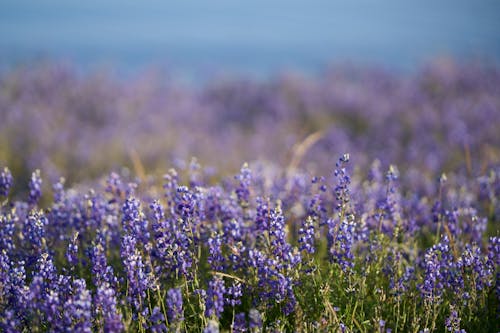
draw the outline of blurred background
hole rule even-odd
[[[359,168],[367,167],[374,159],[380,159],[384,165],[395,162],[410,173],[434,175],[446,170],[460,170],[468,174],[480,174],[500,161],[500,77],[498,66],[500,59],[500,2],[495,0],[385,1],[361,0],[263,1],[124,1],[0,0],[0,164],[9,166],[22,185],[36,167],[52,181],[63,175],[70,182],[93,179],[107,172],[125,167],[143,173],[163,172],[169,167],[185,168],[195,156],[201,164],[217,170],[236,172],[244,161],[264,161],[274,165],[327,174],[340,154],[349,150]]]
[[[358,64],[377,64],[391,70],[411,71],[440,55],[452,56],[457,59],[484,58],[500,60],[500,2],[494,0],[386,1],[364,0],[354,2],[346,0],[314,0],[310,1],[282,0],[267,1],[257,0],[251,2],[227,0],[201,1],[138,1],[98,0],[80,1],[48,0],[44,1],[14,0],[1,0],[0,5],[0,56],[3,66],[27,63],[40,59],[63,60],[85,70],[102,67],[110,67],[121,72],[129,73],[153,66],[166,68],[169,72],[197,80],[215,73],[228,72],[261,77],[289,70],[318,74],[331,62],[346,62]]]

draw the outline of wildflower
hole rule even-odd
[[[91,316],[92,302],[90,292],[86,287],[85,279],[77,279],[73,281],[72,291],[72,295],[64,304],[63,320],[67,329],[72,331],[88,333],[92,332],[92,314]]]
[[[167,328],[165,324],[165,320],[164,316],[160,310],[159,307],[154,307],[151,314],[149,318],[150,325],[148,325],[148,331],[155,333],[167,332]]]
[[[13,183],[13,179],[12,175],[10,171],[6,166],[1,172],[0,175],[0,195],[5,197],[8,196],[10,188],[11,188]]]
[[[227,287],[225,303],[233,307],[237,305],[241,304],[241,297],[243,296],[241,283],[238,281],[233,281],[230,287]]]
[[[72,239],[68,245],[68,247],[66,253],[66,259],[73,269],[75,267],[74,266],[78,265],[78,241],[77,243],[78,237],[78,232],[77,232]]]
[[[142,301],[146,296],[146,291],[150,285],[150,280],[145,271],[145,267],[141,253],[136,247],[136,240],[131,236],[127,235],[123,237],[121,254],[124,267],[127,275],[128,287],[128,301],[133,304],[138,311],[140,311],[144,305]]]
[[[125,232],[145,244],[149,242],[150,236],[148,228],[148,222],[140,208],[140,202],[136,198],[128,197],[125,202],[122,209],[123,215],[122,219]]]
[[[460,322],[461,320],[459,316],[457,311],[452,307],[451,306],[451,311],[449,317],[446,318],[445,323],[445,327],[448,332],[459,333],[465,333],[465,330],[461,329],[460,328]]]
[[[208,256],[208,262],[210,266],[213,271],[218,271],[222,272],[224,268],[224,258],[222,254],[222,239],[221,234],[216,232],[208,240],[209,253]]]
[[[48,224],[48,220],[43,213],[43,211],[38,211],[32,210],[29,214],[24,224],[23,229],[23,236],[27,241],[30,246],[35,252],[35,254],[40,254],[44,246],[45,248],[45,229]]]
[[[41,189],[42,181],[40,173],[40,170],[36,170],[36,171],[32,173],[31,179],[29,183],[29,203],[32,205],[37,204],[41,196]]]
[[[175,327],[177,325],[184,320],[183,313],[183,302],[182,293],[179,288],[173,288],[168,290],[167,295],[167,310],[168,322]]]
[[[224,295],[226,290],[225,288],[223,279],[217,276],[216,276],[211,280],[209,281],[209,285],[207,290],[207,294],[205,316],[210,317],[220,318],[221,315],[224,309]]]
[[[232,326],[232,331],[235,333],[243,333],[248,331],[246,318],[245,313],[237,313],[234,318],[234,322]]]
[[[239,186],[235,190],[237,197],[239,205],[244,208],[248,207],[250,199],[250,190],[249,190],[252,177],[251,171],[246,163],[242,167],[239,175],[235,177],[239,182]]]
[[[260,312],[256,309],[255,310],[254,308],[249,311],[249,328],[252,330],[258,330],[260,331],[263,327],[262,316]]]
[[[354,240],[355,225],[346,221],[339,222],[330,218],[327,222],[328,230],[328,235],[327,233],[330,260],[335,263],[339,264],[343,271],[348,272],[354,265],[354,255],[352,251]]]
[[[122,316],[118,309],[117,304],[116,292],[114,288],[107,282],[103,282],[97,289],[94,304],[96,311],[102,318],[102,326],[104,331],[112,333],[118,332],[122,332],[124,329],[122,321]]]
[[[309,215],[304,222],[299,230],[299,238],[300,250],[312,254],[315,252],[314,239],[315,231],[313,219]]]

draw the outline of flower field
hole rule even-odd
[[[216,80],[201,87],[188,87],[151,75],[120,81],[103,74],[83,76],[67,68],[46,65],[2,73],[0,84],[0,332],[499,332],[500,320],[500,69],[494,66],[445,62],[431,65],[415,73],[399,76],[375,69],[333,68],[321,78],[308,78],[290,74],[262,81],[243,79]]]

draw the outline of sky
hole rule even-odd
[[[309,73],[318,73],[330,64],[343,63],[378,65],[397,71],[410,71],[438,57],[447,56],[459,59],[483,59],[500,62],[500,0],[422,0],[418,1],[390,0],[312,0],[308,1],[280,0],[142,1],[92,0],[82,1],[60,0],[0,0],[0,67],[10,67],[39,60],[64,61],[84,70],[102,67],[111,67],[124,72],[136,71],[153,66],[161,66],[179,75],[198,76],[223,71],[261,76],[271,75],[286,70],[292,70]]]

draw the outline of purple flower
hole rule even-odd
[[[244,333],[248,331],[248,328],[245,313],[237,313],[234,318],[234,322],[232,326],[232,332],[237,333]]]
[[[1,172],[0,175],[0,196],[8,196],[10,188],[12,187],[13,183],[13,179],[12,175],[10,171],[6,166]]]
[[[115,287],[117,283],[117,279],[114,274],[113,268],[108,265],[107,259],[105,253],[105,245],[104,240],[99,233],[96,237],[96,244],[90,249],[89,254],[90,259],[91,263],[92,280],[95,286],[100,286],[104,284],[104,283],[108,283],[111,287]]]
[[[234,177],[239,181],[239,185],[235,190],[239,205],[244,208],[248,207],[250,199],[250,187],[252,176],[251,170],[249,169],[248,164],[245,163],[240,170],[240,174]]]
[[[350,271],[354,266],[354,256],[352,252],[352,249],[354,241],[355,225],[346,221],[339,222],[335,220],[330,219],[327,221],[328,231],[327,235],[330,260],[333,262],[339,264],[343,271],[346,272]]]
[[[233,307],[234,307],[241,304],[241,297],[243,296],[241,283],[238,281],[233,281],[230,287],[227,288],[226,295],[226,300],[225,298],[226,304],[227,304]]]
[[[102,317],[100,324],[104,331],[112,333],[122,332],[124,328],[122,321],[122,316],[117,307],[118,303],[116,296],[116,292],[114,288],[107,282],[103,282],[97,289],[96,295],[94,301],[94,305],[96,313]]]
[[[349,209],[350,199],[350,192],[349,187],[351,180],[347,173],[346,166],[350,159],[349,154],[345,154],[340,157],[338,162],[336,164],[336,168],[333,175],[337,178],[337,184],[334,190],[336,201],[335,211],[338,213],[339,217],[346,216],[350,213]]]
[[[35,252],[35,254],[40,254],[42,250],[45,246],[45,229],[48,224],[48,219],[44,216],[43,211],[38,211],[32,210],[29,214],[24,223],[23,230],[23,236],[26,240],[29,245]]]
[[[195,212],[196,205],[195,196],[186,186],[179,186],[176,190],[176,194],[174,200],[175,208],[175,212],[181,217],[186,220],[194,216]]]
[[[210,318],[211,317],[220,318],[221,315],[224,309],[224,295],[226,290],[224,284],[224,280],[216,275],[212,280],[209,281],[207,292],[206,305],[205,316]]]
[[[71,331],[88,333],[92,332],[92,301],[90,293],[86,286],[85,280],[81,279],[77,279],[73,281],[71,297],[64,304],[63,318],[66,329]]]
[[[465,333],[465,330],[461,329],[460,328],[460,323],[461,319],[458,314],[458,312],[452,307],[451,306],[451,311],[449,316],[447,317],[445,321],[445,325],[446,331],[456,333]]]
[[[269,230],[269,234],[271,241],[271,246],[274,256],[280,260],[279,265],[288,268],[295,267],[299,263],[301,259],[300,254],[295,252],[292,247],[287,241],[285,229],[285,221],[280,202],[277,207],[271,212]]]
[[[122,209],[123,217],[122,216],[123,225],[125,232],[130,235],[141,241],[143,244],[147,244],[149,242],[150,236],[148,228],[148,222],[140,208],[140,203],[138,199],[132,197],[128,197],[125,202]]]
[[[119,175],[117,173],[113,172],[107,177],[106,182],[106,186],[105,191],[113,195],[113,201],[114,201],[118,200],[124,196],[126,191],[124,186]]]
[[[149,322],[150,322],[149,326],[147,327],[148,331],[155,333],[167,332],[167,328],[165,324],[165,320],[164,316],[159,307],[154,307],[151,314],[149,318]]]
[[[493,271],[487,263],[486,258],[481,252],[481,249],[476,245],[471,246],[470,244],[466,244],[465,248],[460,259],[457,264],[458,267],[466,270],[467,272],[470,271],[470,278],[475,280],[473,281],[477,291],[481,291],[485,287],[491,286],[491,280]]]
[[[313,218],[309,216],[304,220],[303,220],[301,228],[299,230],[299,239],[298,241],[300,246],[299,249],[308,253],[313,254],[315,253],[314,239],[315,235],[315,230]]]
[[[41,192],[42,178],[41,180],[40,170],[37,169],[36,171],[32,173],[31,179],[29,183],[29,203],[32,205],[37,204],[42,194]]]
[[[175,245],[175,238],[171,236],[177,234],[177,227],[171,219],[166,219],[163,208],[159,201],[155,200],[150,206],[153,214],[153,220],[152,227],[154,243],[153,244],[153,251],[152,255],[157,262],[158,262],[155,268],[155,272],[158,273],[163,272],[169,274],[175,270],[174,255],[178,250]]]
[[[5,250],[9,253],[14,250],[15,246],[14,241],[14,235],[16,228],[16,222],[19,221],[15,210],[14,209],[10,211],[12,212],[7,212],[3,214],[0,214],[0,250]]]
[[[209,253],[208,256],[208,262],[212,270],[222,272],[224,269],[224,258],[222,254],[222,237],[219,232],[215,232],[208,240]]]
[[[141,312],[144,305],[143,301],[146,297],[146,291],[150,285],[150,280],[146,273],[145,267],[141,253],[136,247],[136,239],[131,236],[127,235],[123,237],[121,255],[126,274],[128,283],[128,301],[133,304],[137,311]]]
[[[256,309],[251,309],[249,312],[249,328],[252,330],[261,330],[263,326],[262,316],[260,312]]]
[[[441,241],[426,252],[424,259],[424,278],[423,282],[419,287],[423,297],[427,300],[433,302],[440,302],[440,297],[446,287],[451,287],[458,289],[463,287],[463,280],[455,262],[453,256],[447,236],[444,236]]]
[[[68,245],[68,247],[66,253],[66,258],[68,261],[72,270],[74,269],[74,267],[78,265],[78,232],[77,232],[72,239]]]
[[[3,317],[0,320],[0,328],[2,332],[9,333],[17,333],[21,331],[22,331],[21,326],[21,321],[14,310],[7,310],[3,313]]]
[[[65,179],[64,178],[60,178],[60,180],[56,183],[53,186],[54,203],[56,204],[61,203],[59,204],[63,204],[66,197],[66,194],[64,188]]]
[[[254,222],[255,227],[256,237],[258,237],[258,235],[262,235],[262,233],[267,232],[269,228],[269,202],[260,197],[257,197],[256,201],[257,203],[256,213],[255,220],[255,224]]]
[[[184,320],[183,313],[183,301],[181,289],[177,288],[173,288],[168,290],[167,295],[167,311],[168,321],[171,326],[176,327]]]
[[[267,302],[269,306],[273,306],[279,303],[286,315],[292,313],[296,304],[296,300],[293,291],[294,282],[292,277],[284,274],[287,273],[287,269],[276,259],[267,258],[261,251],[255,250],[250,250],[249,255],[250,265],[256,268],[257,272],[259,291],[259,300],[262,302]]]

